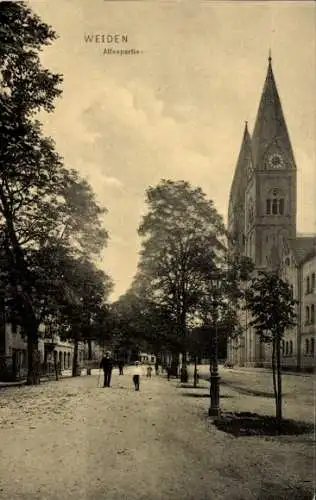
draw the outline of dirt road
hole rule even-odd
[[[308,438],[292,439],[235,438],[216,429],[206,418],[208,403],[208,383],[201,381],[201,389],[179,389],[175,380],[168,382],[165,378],[157,377],[142,381],[140,393],[134,392],[128,369],[122,377],[114,372],[112,387],[108,389],[97,388],[97,374],[43,384],[38,387],[11,388],[0,391],[0,444],[0,498],[14,500],[195,500],[237,500],[303,498],[294,496],[295,491],[307,492],[311,485],[311,476],[313,461],[313,447]],[[232,388],[223,387],[222,400],[225,407],[238,403],[238,394]]]

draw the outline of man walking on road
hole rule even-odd
[[[147,368],[147,372],[146,374],[147,378],[151,378],[152,368],[151,364],[150,366],[149,364]]]
[[[135,387],[135,391],[139,391],[140,387],[140,377],[142,373],[142,369],[138,360],[137,362],[136,360],[135,365],[132,369],[133,378],[133,382]]]
[[[155,365],[155,375],[158,375],[159,373],[159,365],[158,360],[156,360]]]
[[[108,351],[102,359],[100,363],[100,368],[102,368],[104,372],[104,387],[110,387],[112,371],[113,367],[113,360],[109,351]]]
[[[119,375],[123,375],[124,361],[122,360],[120,360],[118,361]]]

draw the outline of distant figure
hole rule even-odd
[[[124,362],[121,360],[118,361],[119,375],[123,375]]]
[[[158,375],[159,371],[159,365],[158,361],[156,361],[155,366],[155,374]]]
[[[151,378],[152,370],[152,366],[149,365],[147,368],[147,372],[146,374],[147,378]]]
[[[170,380],[171,372],[171,366],[169,365],[167,365],[166,369],[167,373],[167,377],[168,381]]]
[[[109,351],[108,351],[102,359],[100,363],[100,368],[102,368],[104,372],[104,387],[110,387],[112,371],[113,367],[113,360]]]
[[[136,360],[135,365],[132,369],[133,378],[133,382],[135,387],[135,391],[139,391],[140,387],[140,377],[142,374],[142,369],[138,360],[137,362]]]

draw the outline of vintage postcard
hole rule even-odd
[[[0,498],[18,500],[312,500],[315,490],[314,417],[315,413],[316,257],[316,97],[316,3],[311,1],[133,0],[0,0]]]

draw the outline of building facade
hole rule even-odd
[[[302,238],[297,235],[296,227],[297,207],[296,195],[297,187],[297,167],[272,67],[272,60],[269,56],[267,73],[252,135],[250,133],[246,122],[240,150],[230,191],[228,214],[228,230],[232,238],[229,249],[232,255],[251,257],[256,270],[281,268],[292,284],[295,296],[300,302],[299,315],[307,299],[313,303],[312,293],[304,298],[301,294],[305,273],[312,274],[308,266],[313,267],[312,262],[307,263],[304,259],[313,246],[314,236]],[[260,342],[259,337],[249,325],[249,313],[245,310],[241,319],[243,333],[239,338],[228,342],[228,363],[244,366],[264,366],[271,364],[271,346]],[[283,365],[291,367],[301,367],[302,335],[312,336],[312,326],[299,323],[297,327],[287,334],[288,338],[284,343]],[[285,272],[284,266],[290,260],[291,264]],[[313,304],[308,304],[310,312]],[[298,255],[305,255],[303,259]]]
[[[293,291],[293,297],[298,301],[297,310],[297,322],[296,326],[286,331],[284,337],[282,344],[282,363],[284,367],[301,370],[309,370],[313,368],[315,364],[315,345],[316,325],[315,318],[316,296],[315,275],[316,277],[316,238],[312,236],[298,236],[294,240],[289,240],[288,244],[284,248],[280,268],[282,278],[288,282],[291,286]]]
[[[0,373],[4,374],[16,373],[18,378],[25,378],[27,371],[27,343],[22,334],[19,326],[6,322],[2,322],[0,326]],[[40,361],[44,370],[49,364],[54,371],[55,361],[60,371],[71,370],[73,361],[74,351],[74,346],[72,342],[68,341],[64,341],[57,335],[48,337],[44,325],[40,325],[39,330],[39,335],[38,348],[40,356]],[[80,342],[78,350],[78,360],[80,366],[88,357],[87,346]]]

